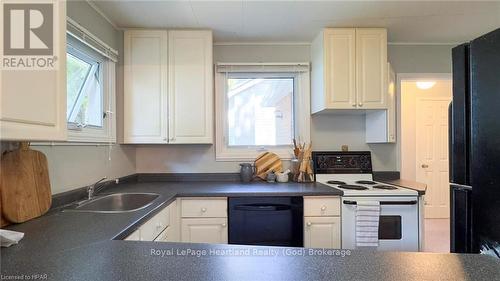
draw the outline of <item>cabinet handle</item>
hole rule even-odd
[[[358,106],[361,107],[363,106],[363,103],[358,103]]]
[[[207,210],[206,208],[202,208],[201,210],[204,214]]]
[[[430,167],[426,164],[422,164],[421,167],[423,168],[427,168]]]
[[[166,141],[169,139],[165,138],[162,140]]]
[[[226,223],[222,223],[222,227],[226,227]]]
[[[311,222],[307,222],[306,224],[307,226],[311,226],[313,224]]]
[[[322,206],[321,209],[322,211],[326,210],[326,206]]]
[[[356,106],[355,102],[353,105],[352,103],[352,107],[356,107]]]

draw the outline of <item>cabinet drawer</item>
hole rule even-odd
[[[170,206],[168,206],[162,210],[145,223],[140,227],[140,231],[141,235],[140,240],[143,241],[153,241],[165,228],[169,226],[170,222]]]
[[[320,196],[316,197],[304,197],[304,216],[340,216],[340,197],[331,197]]]
[[[198,217],[202,217],[223,218],[227,217],[227,198],[212,198],[208,199],[202,198],[192,198],[194,199],[186,198],[182,198],[181,201],[181,217],[186,218],[192,217],[193,218]]]

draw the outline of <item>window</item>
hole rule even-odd
[[[279,154],[284,159],[290,158],[293,138],[306,142],[309,138],[309,77],[308,66],[298,71],[293,67],[257,67],[238,65],[238,68],[218,65],[216,95],[217,93],[217,129],[216,152],[217,160],[251,160],[263,151],[272,151]]]
[[[115,142],[114,121],[114,63],[100,53],[84,44],[73,37],[68,35],[67,56],[67,110],[68,140],[79,142]]]
[[[105,116],[103,106],[102,67],[102,62],[88,56],[72,48],[68,48],[67,59],[67,121],[70,127],[76,128],[90,126],[102,128]]]

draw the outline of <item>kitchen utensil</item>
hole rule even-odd
[[[305,144],[302,146],[301,161],[299,172],[299,176],[297,180],[297,181],[302,182],[309,182],[313,181],[312,160],[311,161],[312,155],[312,142],[308,144],[307,149]]]
[[[255,167],[250,163],[240,163],[241,168],[240,169],[240,178],[242,182],[248,182],[252,181],[255,171]]]
[[[4,218],[11,222],[20,223],[40,216],[49,210],[51,203],[51,192],[48,169],[47,160],[45,155],[39,151],[31,150],[28,142],[22,142],[18,149],[5,153],[1,160],[1,174],[0,185],[2,205],[2,211]]]
[[[294,137],[293,141],[294,147],[294,156],[297,158],[299,156],[300,150],[298,146],[297,145],[296,139]]]
[[[281,172],[282,170],[282,162],[278,155],[274,153],[270,152],[264,152],[257,157],[254,164],[255,168],[255,175],[265,181],[267,177],[267,173],[271,171],[277,172]]]
[[[274,183],[276,181],[276,177],[277,177],[274,171],[271,171],[267,173],[266,181],[269,183]]]

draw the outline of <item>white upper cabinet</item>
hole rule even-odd
[[[169,143],[204,143],[209,144],[213,143],[213,86],[212,31],[175,31],[169,31],[169,50],[168,48],[169,65]]]
[[[385,29],[375,28],[325,28],[314,41],[311,48],[312,66],[312,114],[325,110],[334,109],[386,109],[387,103],[386,79],[387,75],[387,33]]]
[[[372,110],[366,112],[366,121],[365,125],[366,131],[366,143],[396,143],[396,76],[389,62],[387,65],[388,72],[387,79],[387,110]]]
[[[327,107],[332,108],[341,108],[350,109],[356,106],[355,54],[355,41],[356,37],[354,29],[330,29],[325,31],[323,36],[325,49],[324,55],[325,67],[324,76],[325,86],[325,90],[328,95],[325,95]]]
[[[387,92],[387,43],[387,34],[386,29],[376,28],[356,28],[356,88],[359,108],[374,109],[382,109],[386,108]]]
[[[30,40],[46,40],[53,40],[52,44],[53,48],[50,55],[8,56],[6,52],[10,47],[7,41],[0,46],[0,53],[5,54],[3,62],[10,59],[20,62],[28,63],[26,69],[20,66],[2,67],[0,75],[0,140],[58,141],[63,141],[67,139],[66,109],[66,3],[62,1],[54,1],[52,10],[54,22],[54,31],[52,39],[31,37],[25,34],[24,38],[29,40],[19,40],[20,36],[16,42],[12,40],[11,44],[16,44],[15,48],[21,50],[21,52],[40,51],[40,49],[30,49]],[[30,67],[31,59],[39,59],[39,65],[44,62],[50,64],[49,60],[53,61],[53,67],[36,69]],[[4,38],[3,32],[8,32],[2,27],[0,31],[0,38]],[[20,33],[20,27],[13,25],[11,27]],[[0,12],[6,12],[1,10],[6,8],[2,5]]]
[[[125,32],[125,62],[124,143],[179,143],[183,144],[198,143],[213,143],[213,98],[212,35],[211,31],[205,31],[187,30],[183,31],[149,30],[130,30]]]
[[[124,126],[124,143],[167,143],[167,121],[168,116],[167,75],[167,48],[168,32],[161,30],[127,30],[124,35]]]

